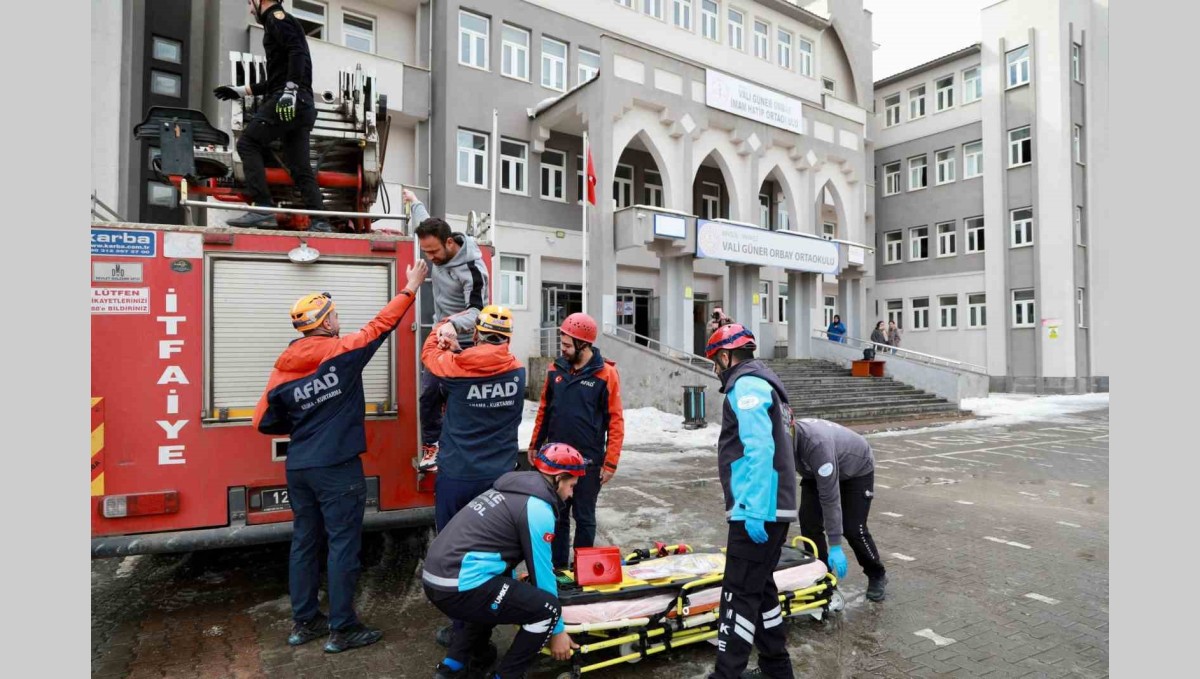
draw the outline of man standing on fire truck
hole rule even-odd
[[[324,210],[324,204],[310,161],[310,135],[317,117],[312,88],[312,62],[304,30],[299,20],[288,14],[278,0],[247,0],[256,20],[264,27],[263,45],[266,56],[267,79],[239,88],[223,84],[214,89],[215,96],[223,102],[249,96],[266,95],[238,140],[237,149],[243,163],[246,187],[255,206],[274,207],[267,181],[264,160],[272,141],[280,139],[286,166],[308,210]],[[275,214],[249,212],[227,222],[229,226],[271,229],[278,228]],[[310,221],[310,232],[332,232],[331,225],[323,219],[315,218]]]
[[[424,261],[407,267],[407,285],[363,329],[342,338],[334,301],[328,293],[304,295],[291,307],[292,325],[304,335],[291,343],[277,359],[265,390],[257,406],[253,422],[260,433],[290,436],[286,466],[287,485],[294,518],[289,573],[289,586],[294,625],[288,644],[296,646],[330,633],[324,651],[334,653],[375,643],[383,633],[358,621],[353,604],[360,567],[361,534],[367,490],[360,455],[366,451],[365,400],[361,372],[409,310],[428,270]],[[328,541],[328,618],[318,610],[319,555],[322,540]]]

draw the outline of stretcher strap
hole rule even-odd
[[[663,643],[665,651],[670,652],[672,648],[673,627],[669,624],[665,623],[663,625]]]
[[[638,631],[639,639],[638,650],[642,659],[648,657],[647,650],[649,646],[648,634],[647,633],[647,628],[643,627]]]
[[[784,617],[792,615],[792,609],[791,602],[795,597],[795,593],[792,591],[785,591],[781,604],[783,608]]]

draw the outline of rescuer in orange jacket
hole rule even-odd
[[[597,322],[586,314],[576,313],[568,316],[561,325],[560,349],[562,354],[549,369],[545,381],[529,451],[529,460],[531,465],[538,449],[546,442],[561,442],[572,446],[582,453],[588,464],[587,474],[578,480],[573,499],[567,503],[570,512],[563,510],[558,516],[553,546],[553,560],[556,568],[565,568],[570,561],[570,516],[574,516],[577,527],[573,547],[591,547],[594,543],[596,527],[595,511],[601,486],[611,480],[617,469],[624,436],[624,424],[618,372],[615,363],[603,358],[594,344],[598,334]]]
[[[289,569],[289,587],[294,624],[288,643],[296,646],[330,633],[324,651],[333,653],[371,644],[381,639],[382,632],[360,623],[352,606],[360,568],[361,533],[367,492],[360,454],[366,451],[365,402],[361,372],[408,312],[427,273],[427,265],[420,260],[407,268],[407,285],[360,331],[342,337],[334,301],[328,293],[306,295],[296,302],[291,311],[292,324],[304,336],[291,342],[277,360],[252,421],[261,434],[290,435],[285,469],[290,503],[294,517]],[[318,610],[319,553],[322,540],[328,543],[328,618]]]

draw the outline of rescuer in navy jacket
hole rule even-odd
[[[266,388],[256,408],[253,423],[262,434],[291,435],[285,464],[290,504],[294,516],[289,572],[289,586],[294,624],[288,643],[294,646],[311,641],[332,629],[324,651],[337,652],[378,642],[383,633],[360,623],[352,606],[360,567],[361,532],[367,491],[360,454],[366,451],[365,410],[362,371],[411,307],[428,269],[423,260],[407,268],[407,285],[363,329],[342,338],[336,306],[328,293],[305,295],[291,307],[292,325],[305,336],[291,342],[275,363]],[[330,614],[328,619],[318,610],[319,556],[321,540],[328,540],[328,593]]]
[[[624,434],[623,408],[621,403],[619,377],[615,363],[604,359],[594,344],[599,331],[593,318],[582,313],[568,315],[560,328],[560,356],[548,370],[528,454],[531,465],[541,445],[553,441],[569,444],[582,453],[588,464],[588,473],[579,480],[572,499],[558,516],[553,547],[555,568],[564,568],[569,564],[570,547],[590,547],[594,545],[596,526],[595,512],[600,490],[615,474],[619,461]],[[576,520],[575,542],[570,541],[570,516]]]

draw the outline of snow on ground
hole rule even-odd
[[[1041,396],[1020,394],[993,394],[985,398],[964,399],[960,405],[963,409],[973,411],[978,419],[931,427],[875,433],[869,437],[880,437],[910,435],[932,430],[950,431],[1008,426],[1035,421],[1058,422],[1072,422],[1076,413],[1109,408],[1109,393],[1094,393],[1092,394]]]
[[[668,446],[686,451],[690,449],[715,449],[720,427],[713,424],[701,429],[689,430],[683,428],[684,417],[648,407],[624,410],[625,438],[623,448],[627,449],[643,447]],[[538,407],[537,402],[527,400],[524,405],[523,418],[518,433],[518,440],[522,450],[527,450],[532,436]]]

